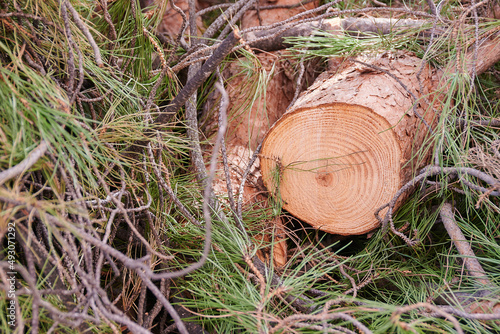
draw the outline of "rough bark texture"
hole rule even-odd
[[[176,36],[181,32],[181,28],[183,23],[183,19],[181,14],[174,9],[171,4],[169,4],[164,14],[163,19],[159,26],[157,30],[162,33],[166,33],[170,36],[172,40],[175,40]],[[188,0],[177,0],[173,2],[179,9],[183,11],[187,19],[189,19],[189,7]],[[196,23],[199,30],[203,28],[201,17],[196,18]],[[187,27],[185,33],[186,37],[189,37],[189,27]],[[153,1],[151,0],[142,0],[148,3],[149,6]],[[196,9],[199,9],[200,6],[196,0]]]
[[[443,71],[445,76],[451,76],[460,72],[472,75],[474,71],[478,75],[485,72],[489,68],[497,63],[500,59],[500,32],[497,31],[491,35],[480,38],[480,44],[477,51],[477,58],[474,57],[474,45],[470,46],[464,59],[459,59],[458,62],[453,62],[447,65]]]
[[[331,233],[349,235],[366,233],[378,226],[374,213],[377,208],[390,201],[400,186],[410,179],[414,171],[426,162],[428,154],[419,151],[427,136],[428,130],[413,110],[414,99],[396,79],[385,73],[354,62],[333,74],[325,73],[299,98],[291,109],[275,124],[266,137],[262,150],[261,168],[264,183],[271,193],[281,197],[284,208],[297,217],[317,228]],[[423,91],[421,91],[416,75],[420,68],[422,60],[407,53],[384,53],[362,61],[388,71],[418,97],[417,110],[432,127],[437,122],[435,111],[440,101],[434,100],[434,110],[428,103],[439,82],[439,78],[427,64],[421,75]]]
[[[270,127],[281,117],[292,100],[295,92],[294,69],[288,60],[285,54],[278,52],[274,53],[258,54],[256,62],[250,64],[248,59],[241,59],[231,64],[224,72],[224,77],[228,79],[227,90],[231,100],[230,104],[231,118],[227,136],[227,142],[234,146],[240,145],[249,147],[254,151]],[[255,65],[257,70],[248,68]],[[260,88],[267,85],[267,89]]]
[[[455,219],[452,205],[446,202],[441,209],[440,214],[443,223],[450,237],[459,253],[470,276],[475,278],[480,284],[487,286],[493,286],[486,273],[479,262],[472,249],[471,246],[463,234]]]
[[[244,29],[250,27],[262,25],[267,25],[282,21],[307,10],[315,8],[319,4],[319,0],[307,4],[298,6],[294,8],[276,8],[268,10],[264,9],[258,11],[256,10],[249,11],[242,19],[242,28]],[[297,5],[301,0],[259,0],[259,7],[270,6],[290,6]],[[260,21],[258,20],[260,15]]]
[[[280,26],[275,28],[248,32],[244,34],[244,40],[249,41],[257,40],[249,44],[256,52],[263,51],[272,51],[281,50],[293,46],[283,40],[287,37],[301,37],[312,36],[316,31],[321,30],[339,35],[345,33],[354,36],[359,37],[376,34],[381,34],[383,35],[413,28],[420,28],[429,22],[422,20],[400,19],[374,18],[346,18],[344,19],[335,18],[321,20],[303,23],[284,29]],[[421,36],[430,36],[431,28],[420,32]],[[438,34],[443,32],[441,28],[437,27],[433,33]],[[258,39],[267,35],[273,35],[274,37],[263,40]]]

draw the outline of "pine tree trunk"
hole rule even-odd
[[[280,197],[284,208],[292,214],[316,228],[331,233],[345,235],[364,234],[379,226],[374,214],[375,210],[390,201],[401,186],[410,179],[417,169],[427,163],[430,156],[428,149],[430,128],[435,126],[438,118],[439,102],[433,94],[440,80],[434,70],[425,64],[418,82],[417,74],[422,65],[422,60],[408,53],[385,53],[363,61],[375,67],[368,67],[358,63],[350,62],[334,74],[323,73],[310,88],[304,92],[292,107],[269,131],[264,141],[261,157],[261,170],[264,183],[272,195]]]

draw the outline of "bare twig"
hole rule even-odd
[[[170,64],[170,60],[176,60],[175,53],[178,47],[181,42],[186,29],[188,25],[188,20],[184,12],[179,7],[175,5],[175,1],[170,1],[170,4],[175,11],[180,15],[181,15],[183,21],[179,32],[175,40],[174,44],[171,48],[171,52],[170,52],[166,61],[167,64]]]
[[[289,316],[280,321],[274,328],[273,326],[271,333],[276,333],[279,329],[286,328],[298,322],[307,321],[317,321],[317,322],[330,320],[339,319],[346,321],[357,327],[360,332],[367,334],[371,334],[373,332],[358,320],[351,316],[345,313],[338,312],[334,313],[327,313],[323,312],[316,315],[298,314]]]
[[[197,16],[201,16],[212,11],[213,11],[224,8],[230,7],[234,5],[233,3],[222,3],[220,4],[214,5],[206,8],[197,12],[196,14]]]
[[[170,119],[171,115],[175,114],[187,101],[198,88],[199,86],[203,84],[227,55],[230,53],[233,47],[240,39],[239,33],[235,30],[224,40],[210,58],[205,62],[201,68],[187,83],[179,93],[155,120],[155,124],[164,124]]]
[[[261,141],[254,152],[249,162],[248,163],[247,167],[243,174],[239,188],[238,194],[237,207],[237,215],[240,221],[242,221],[242,205],[244,189],[245,184],[248,176],[252,167],[259,155],[261,150],[263,141]]]
[[[190,152],[191,160],[196,171],[196,176],[197,180],[202,186],[205,189],[207,185],[207,173],[201,150],[198,125],[197,112],[197,101],[198,99],[197,90],[195,90],[186,102],[185,107],[185,113],[188,137],[191,148]],[[191,46],[195,48],[199,41],[196,38],[197,33],[195,9],[195,4],[194,0],[189,0],[189,23],[191,39]],[[197,62],[189,66],[188,73],[188,82],[201,70],[201,62]]]
[[[154,155],[149,142],[147,149],[148,155],[150,160],[153,165],[153,170],[159,182],[161,187],[166,191],[169,196],[179,209],[184,216],[189,219],[192,224],[199,226],[202,224],[196,220],[196,219],[182,203],[178,198],[168,183],[164,179],[161,174],[161,172],[154,162]]]
[[[303,82],[303,78],[305,71],[305,67],[303,62],[301,61],[299,64],[300,68],[299,75],[296,82],[296,87],[293,99],[292,100],[289,105],[288,104],[287,110],[291,108],[296,101],[302,89]]]
[[[301,312],[309,314],[313,312],[316,308],[313,306],[313,301],[304,295],[296,295],[288,294],[285,298],[286,301],[290,303]],[[255,266],[261,273],[265,277],[270,276],[270,282],[267,283],[276,288],[283,286],[282,279],[275,273],[271,273],[273,274],[269,276],[270,270],[257,256],[253,256],[252,261]]]
[[[453,207],[448,203],[444,203],[440,211],[440,215],[444,225],[450,237],[461,256],[461,258],[464,262],[470,276],[474,277],[479,282],[484,285],[491,286],[491,282],[487,277],[486,273],[477,259],[465,237],[456,223],[453,212]]]
[[[461,167],[442,167],[429,165],[421,170],[421,172],[416,177],[409,181],[398,190],[391,201],[377,209],[375,212],[376,217],[382,225],[382,229],[386,229],[388,223],[392,217],[393,211],[397,201],[402,195],[412,189],[413,187],[422,182],[429,177],[440,175],[449,175],[450,177],[454,177],[463,175],[467,175],[475,177],[491,186],[495,185],[498,181],[493,177],[485,173],[473,168]],[[380,212],[388,207],[388,210],[383,219],[379,216]],[[492,191],[490,196],[500,196],[500,191]],[[476,190],[483,189],[485,193],[488,189],[481,187]]]
[[[247,0],[239,0],[227,9],[223,14],[219,15],[217,19],[208,27],[203,35],[204,38],[208,39],[214,37],[214,36],[230,17],[232,17],[239,9],[245,5],[246,1]]]
[[[101,57],[100,50],[90,32],[87,27],[80,18],[79,14],[70,3],[70,2],[66,0],[65,3],[67,8],[68,8],[72,15],[75,23],[85,36],[91,46],[94,53],[96,63],[99,67],[103,67],[103,62]]]
[[[15,166],[1,172],[0,173],[0,185],[4,184],[7,181],[13,178],[22,174],[31,167],[44,155],[47,150],[47,144],[43,139],[40,144],[32,151],[28,155],[25,159]]]
[[[243,5],[241,9],[239,9],[237,13],[231,17],[231,19],[224,29],[222,31],[220,34],[218,39],[221,40],[235,27],[235,23],[253,6],[253,4],[257,2],[257,0],[249,0]]]
[[[291,9],[299,7],[312,2],[317,1],[315,0],[304,0],[294,4],[286,5],[276,5],[260,6],[259,10],[269,10],[282,8],[285,9]]]
[[[402,324],[399,320],[400,316],[404,313],[406,313],[415,309],[424,307],[429,309],[433,311],[450,321],[453,325],[458,334],[462,334],[464,333],[457,319],[452,316],[438,307],[428,303],[418,303],[416,304],[410,305],[403,307],[399,308],[392,313],[391,320],[396,324]]]
[[[222,138],[221,145],[221,152],[223,160],[223,165],[226,181],[226,185],[230,207],[233,213],[236,213],[236,205],[235,205],[231,179],[227,156],[227,152],[224,138]],[[222,109],[227,110],[229,103],[229,96],[227,92],[224,88],[224,85],[221,73],[219,68],[217,68],[217,76],[219,84],[218,88],[221,94],[221,98],[219,110],[218,119],[219,127],[223,120],[221,111]]]
[[[205,164],[203,158],[201,149],[197,116],[197,92],[195,91],[188,100],[185,105],[185,113],[187,130],[190,146],[191,146],[190,153],[192,163],[196,171],[196,179],[204,188],[206,187],[207,175]],[[194,76],[201,69],[201,65],[199,62],[191,65],[188,70],[188,80],[191,80]]]
[[[449,314],[466,319],[480,320],[484,321],[499,320],[500,318],[500,313],[470,313],[454,308],[450,306],[443,306],[438,308],[440,309],[440,310]],[[442,314],[437,312],[432,312],[428,315],[435,317],[438,316],[442,316]]]

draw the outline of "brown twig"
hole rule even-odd
[[[187,133],[191,147],[190,152],[191,160],[196,172],[195,177],[204,190],[207,186],[207,173],[201,150],[197,113],[197,103],[198,99],[197,90],[194,91],[185,104],[185,114],[187,129]],[[191,47],[195,47],[198,43],[197,36],[196,18],[195,11],[195,4],[194,0],[189,0],[189,24],[191,40]],[[201,67],[200,61],[189,66],[187,78],[188,82],[200,71]],[[211,193],[210,198],[213,197]]]
[[[491,286],[491,282],[487,277],[486,273],[477,259],[465,237],[458,226],[454,217],[452,204],[444,203],[440,211],[440,216],[447,231],[456,248],[465,264],[465,265],[470,276],[474,277],[480,283],[487,286]]]
[[[256,0],[249,0],[244,3],[244,4],[231,18],[231,19],[226,26],[219,35],[218,39],[221,40],[233,29],[234,29],[236,22],[258,1]]]
[[[192,77],[178,94],[172,101],[155,120],[155,124],[165,124],[171,117],[174,114],[186,103],[189,98],[208,78],[222,61],[231,51],[233,47],[239,40],[239,35],[237,31],[233,31],[220,45],[213,54],[203,65],[199,71]]]
[[[316,321],[316,322],[332,320],[339,319],[346,321],[357,327],[360,332],[367,334],[371,334],[373,332],[360,322],[360,321],[349,315],[341,312],[329,313],[322,312],[322,313],[316,315],[300,314],[292,315],[285,318],[280,321],[276,326],[272,328],[271,333],[274,333],[283,328],[288,328],[299,322],[306,321]]]
[[[396,324],[401,326],[403,323],[400,322],[400,316],[404,313],[406,313],[418,308],[423,308],[423,307],[427,308],[431,310],[450,321],[453,325],[458,334],[462,334],[464,333],[457,319],[448,313],[444,311],[438,307],[431,304],[421,302],[423,303],[419,303],[398,308],[397,310],[392,313],[391,317],[391,321]]]
[[[455,177],[465,175],[473,176],[491,186],[492,186],[499,182],[493,177],[485,173],[473,168],[463,167],[442,167],[429,165],[421,170],[419,174],[400,188],[396,193],[390,202],[377,209],[374,214],[381,224],[383,230],[386,230],[388,224],[391,220],[396,203],[401,196],[412,189],[417,185],[426,180],[427,178],[438,175],[447,175],[450,177]],[[380,212],[386,208],[388,209],[383,219],[379,216]],[[484,192],[488,191],[488,189],[478,186],[477,185],[476,190]],[[500,196],[500,191],[492,191],[490,196]],[[411,242],[409,246],[414,246]],[[463,183],[466,180],[462,180]]]
[[[236,2],[226,10],[223,14],[219,15],[215,21],[206,29],[203,35],[203,38],[208,39],[213,37],[226,22],[227,20],[240,10],[240,8],[244,6],[246,2],[246,0],[239,0]]]
[[[94,39],[91,34],[87,26],[83,22],[80,18],[79,14],[70,3],[70,2],[66,0],[62,0],[71,13],[74,21],[77,26],[82,32],[84,34],[93,50],[96,63],[99,67],[103,67],[104,65],[101,57],[100,50]]]
[[[47,150],[48,146],[46,142],[43,139],[38,146],[32,151],[28,154],[26,158],[22,160],[19,164],[1,172],[0,173],[0,185],[4,184],[7,181],[24,173],[30,168],[44,155]]]

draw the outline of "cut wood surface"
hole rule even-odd
[[[430,126],[434,126],[438,118],[434,110],[426,101],[431,100],[440,78],[426,64],[421,76],[423,92],[415,76],[422,64],[422,60],[408,53],[387,53],[363,60],[370,65],[386,69],[418,97],[428,96],[415,101],[412,96],[397,80],[386,73],[355,63],[345,66],[338,73],[321,75],[311,87],[301,95],[294,105],[271,129],[264,140],[261,157],[261,169],[264,182],[270,193],[280,197],[284,208],[294,215],[318,229],[335,234],[350,235],[366,233],[378,226],[374,213],[376,209],[390,201],[399,188],[410,179],[416,168],[424,165],[429,155],[426,151],[419,152],[430,130],[412,109],[417,102],[417,111]]]

